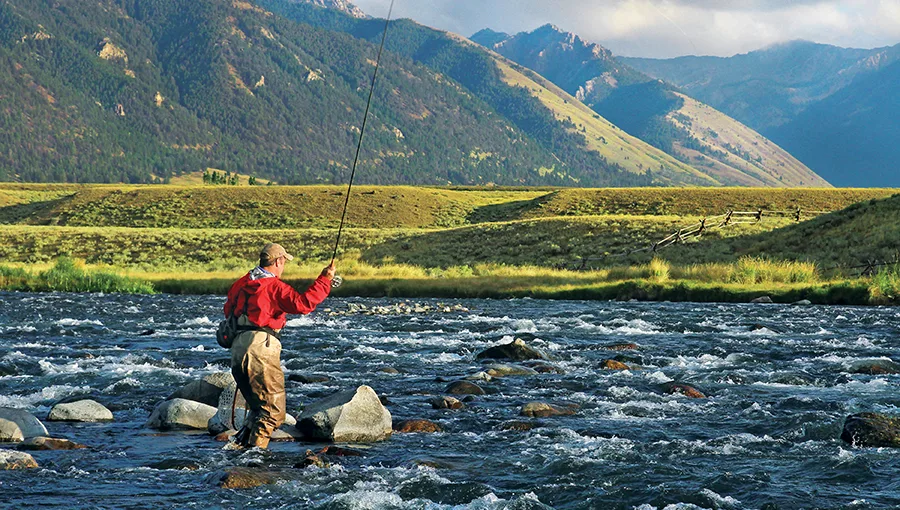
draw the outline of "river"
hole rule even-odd
[[[511,300],[443,300],[468,310],[370,315],[351,307],[396,304],[400,300],[330,299],[313,315],[290,319],[283,339],[285,374],[325,375],[331,381],[312,384],[288,383],[288,411],[297,415],[302,404],[365,383],[387,397],[394,420],[425,417],[443,426],[443,434],[395,434],[389,441],[360,447],[363,457],[345,457],[329,468],[298,468],[293,480],[249,490],[225,490],[216,485],[224,469],[234,465],[293,466],[313,444],[273,443],[270,451],[229,452],[204,433],[158,432],[143,426],[155,405],[180,386],[198,377],[227,369],[227,354],[213,340],[223,298],[205,296],[0,293],[0,407],[23,408],[44,419],[54,402],[73,395],[90,394],[113,410],[115,421],[107,424],[45,423],[51,434],[91,446],[86,450],[34,452],[41,469],[0,472],[0,505],[13,508],[120,508],[525,509],[532,508],[689,509],[900,508],[900,449],[854,448],[838,439],[845,416],[860,411],[897,412],[899,375],[855,375],[853,367],[869,359],[900,358],[900,310],[893,308]],[[529,343],[551,354],[566,373],[502,378],[480,384],[488,391],[460,411],[433,410],[428,398],[442,394],[447,381],[482,370],[477,352],[525,333],[535,336]],[[503,430],[503,423],[517,418],[521,404],[536,400],[579,406],[576,415],[542,419],[529,431]],[[705,400],[666,394],[659,387],[669,381],[689,383],[709,395]],[[147,467],[165,459],[189,459],[200,467],[192,472]],[[618,356],[641,369],[613,371],[600,368],[604,359]],[[639,344],[637,351],[608,351],[603,346],[626,342]],[[397,368],[399,375],[380,372],[385,367]],[[438,300],[415,301],[434,306]]]

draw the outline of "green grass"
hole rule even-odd
[[[67,257],[61,257],[56,261],[55,265],[44,271],[32,272],[20,267],[0,266],[0,288],[7,290],[34,291],[45,292],[51,291],[68,292],[95,292],[112,293],[151,294],[155,292],[152,284],[146,281],[113,273],[108,271],[88,270],[78,267],[72,259]]]
[[[889,197],[893,190],[624,189],[620,190],[470,189],[383,187],[359,187],[350,207],[390,210],[363,214],[357,221],[372,228],[348,228],[344,233],[338,259],[339,272],[348,279],[342,293],[358,295],[492,297],[548,297],[742,301],[765,294],[782,301],[805,299],[820,302],[897,302],[897,270],[862,279],[849,266],[868,259],[896,257],[900,231],[900,197]],[[253,264],[262,244],[279,241],[298,257],[284,277],[301,285],[316,275],[331,256],[342,193],[337,187],[279,187],[234,189],[229,187],[10,185],[0,185],[0,194],[13,204],[0,207],[0,219],[20,218],[0,230],[0,287],[10,289],[115,288],[114,280],[97,276],[85,287],[73,271],[122,274],[166,292],[220,293]],[[703,236],[653,252],[646,249],[673,232],[723,209],[834,210],[860,199],[864,202],[799,223],[788,217],[764,217],[763,222],[708,229]],[[315,226],[300,228],[305,221],[271,229],[278,207]],[[276,206],[237,212],[224,204],[253,199]],[[50,268],[62,256],[83,261],[85,267]],[[44,269],[41,274],[22,274],[23,267]],[[52,226],[33,223],[87,224],[92,226]],[[577,267],[584,260],[589,271],[565,271]],[[393,209],[376,207],[385,200],[394,202]],[[265,210],[268,220],[249,221]]]

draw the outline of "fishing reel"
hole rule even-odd
[[[332,289],[336,289],[340,287],[343,283],[343,279],[340,275],[335,275],[331,280],[331,287]]]

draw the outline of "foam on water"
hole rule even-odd
[[[44,388],[38,391],[22,395],[0,395],[0,407],[22,408],[27,409],[34,408],[38,402],[56,401],[69,396],[81,394],[86,394],[91,392],[91,387],[87,386],[59,385],[52,385]]]

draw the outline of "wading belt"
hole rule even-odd
[[[246,320],[251,324],[247,325],[237,325],[235,329],[238,334],[249,331],[259,331],[264,332],[273,337],[281,341],[281,336],[279,332],[269,327],[258,326],[254,324],[249,320],[248,311],[250,294],[244,290],[245,300],[243,309],[241,313],[238,317],[242,316],[246,317]]]

